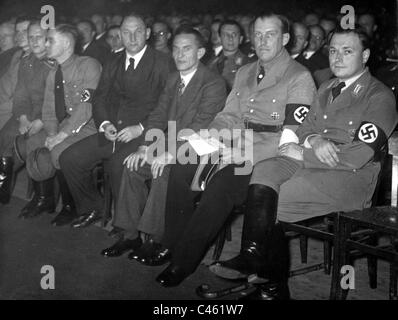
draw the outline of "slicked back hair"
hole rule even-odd
[[[184,34],[190,34],[194,36],[198,46],[198,48],[205,48],[205,42],[200,32],[195,29],[191,26],[187,25],[182,25],[176,29],[174,36],[174,38],[179,35]]]
[[[131,18],[135,18],[141,20],[147,29],[148,26],[146,22],[145,16],[136,12],[131,12],[125,16],[124,17],[121,23],[121,25],[123,24],[126,19]]]
[[[352,33],[357,35],[359,38],[363,48],[363,50],[370,49],[370,41],[369,37],[365,31],[361,26],[357,25],[355,25],[354,29],[343,29],[339,24],[333,32],[332,30],[329,40],[329,46],[332,39],[335,34],[348,34]]]
[[[219,27],[219,33],[221,36],[221,31],[224,26],[227,25],[233,25],[237,27],[239,31],[241,36],[245,35],[244,34],[243,30],[240,24],[235,20],[230,19],[222,22]]]
[[[66,35],[72,39],[74,46],[78,42],[79,38],[80,38],[78,30],[74,25],[68,24],[58,24],[55,28],[56,32],[60,33],[61,34]]]
[[[256,21],[259,19],[263,19],[275,17],[281,21],[282,28],[282,32],[283,34],[288,33],[290,33],[290,23],[287,17],[286,17],[282,15],[271,12],[264,12],[257,16],[254,21]]]

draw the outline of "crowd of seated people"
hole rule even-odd
[[[277,13],[250,14],[144,15],[133,12],[122,16],[96,13],[85,18],[61,17],[53,29],[44,30],[38,17],[21,16],[0,23],[0,209],[10,201],[17,172],[24,166],[33,186],[33,198],[22,208],[19,218],[29,219],[57,209],[56,186],[60,188],[62,207],[50,224],[60,227],[86,228],[101,220],[104,214],[104,199],[96,185],[92,170],[102,163],[112,195],[111,246],[97,250],[106,258],[115,258],[129,252],[128,258],[149,266],[169,264],[156,280],[165,287],[178,285],[194,272],[234,207],[247,202],[240,254],[232,260],[214,263],[209,269],[220,277],[234,279],[257,273],[271,281],[254,293],[253,298],[289,299],[289,290],[287,284],[288,256],[286,241],[278,220],[295,221],[337,210],[360,209],[369,206],[380,166],[375,159],[397,124],[396,103],[398,80],[398,40],[391,39],[390,46],[381,47],[376,15],[366,12],[357,15],[355,28],[346,30],[340,27],[340,13],[319,15],[313,12],[291,20]],[[218,150],[216,166],[203,160],[189,143],[180,138],[188,133],[219,140],[227,146]],[[194,189],[192,182],[216,168],[202,190]],[[218,136],[214,132],[240,130],[240,141]],[[151,138],[154,132],[164,132],[155,141]],[[242,148],[250,144],[252,153]]]

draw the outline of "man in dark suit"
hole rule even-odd
[[[157,107],[150,115],[144,132],[148,132],[152,129],[159,129],[169,134],[176,129],[177,136],[163,137],[153,143],[145,142],[137,151],[126,158],[125,162],[126,166],[123,173],[118,202],[115,208],[114,225],[122,230],[123,236],[115,245],[102,251],[103,255],[109,257],[119,256],[125,252],[136,248],[140,243],[139,231],[143,232],[152,236],[151,240],[147,242],[138,250],[129,255],[130,259],[137,259],[142,256],[153,247],[160,247],[159,242],[163,235],[164,223],[164,216],[168,178],[171,163],[177,160],[176,152],[172,146],[179,146],[177,139],[182,133],[181,129],[190,129],[194,131],[205,129],[224,105],[226,97],[226,91],[224,81],[220,76],[212,72],[199,61],[205,52],[203,39],[198,31],[190,27],[180,27],[176,32],[173,44],[173,55],[178,71],[170,75]],[[156,157],[151,159],[150,150],[160,146]],[[152,180],[149,195],[146,182]],[[163,145],[168,147],[166,152],[162,146],[162,142],[167,142]]]
[[[329,67],[328,59],[322,52],[322,48],[324,44],[325,40],[325,31],[318,25],[313,25],[309,27],[310,35],[308,46],[295,60],[300,63],[309,69],[309,70],[313,76],[315,71],[327,68]]]
[[[60,164],[72,193],[80,217],[73,225],[73,227],[85,227],[101,218],[103,207],[103,201],[92,180],[91,171],[97,163],[106,160],[106,169],[109,173],[113,196],[117,198],[123,167],[123,160],[142,144],[142,133],[146,127],[148,115],[156,107],[159,96],[165,86],[167,77],[171,69],[174,69],[174,63],[170,57],[147,46],[146,42],[150,35],[150,29],[146,26],[143,18],[136,14],[130,14],[124,18],[121,28],[123,44],[127,50],[118,54],[105,65],[100,82],[93,98],[93,117],[99,133],[87,138],[72,146],[61,155]]]
[[[82,40],[80,51],[81,56],[89,56],[97,60],[101,63],[102,67],[110,57],[111,53],[111,49],[108,44],[104,41],[98,41],[94,38],[96,33],[94,24],[89,20],[81,20],[77,25],[77,27],[81,36],[81,42]]]

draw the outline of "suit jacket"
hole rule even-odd
[[[236,129],[245,130],[245,120],[259,124],[275,126],[283,126],[296,131],[297,125],[286,125],[287,105],[296,105],[298,109],[303,105],[310,106],[314,100],[316,95],[316,87],[308,70],[291,58],[284,48],[282,53],[271,62],[262,81],[258,85],[256,80],[259,70],[259,62],[255,62],[244,66],[238,70],[233,88],[227,99],[225,109],[217,115],[215,119],[209,126],[218,130],[225,129]],[[253,146],[254,164],[261,160],[277,155],[279,140],[281,136],[281,132],[253,132]]]
[[[176,127],[176,132],[178,136],[184,135],[182,129],[189,129],[196,132],[202,129],[206,129],[217,113],[221,111],[225,105],[226,93],[225,82],[222,77],[211,71],[201,63],[199,63],[198,69],[180,97],[178,93],[178,87],[180,79],[180,72],[173,72],[169,77],[165,88],[160,97],[157,108],[150,114],[144,133],[144,136],[150,129],[160,129],[163,131],[171,130],[168,126],[168,121],[175,121]],[[176,140],[168,141],[171,148],[176,147]],[[151,144],[151,141],[146,141],[146,145]]]
[[[322,69],[328,68],[329,64],[328,57],[325,56],[322,52],[322,50],[319,50],[313,54],[309,59],[305,59],[302,52],[296,59],[296,61],[300,63],[308,69],[313,75],[315,71]]]
[[[98,40],[93,40],[86,49],[87,50],[82,50],[80,55],[83,56],[88,56],[93,58],[100,62],[103,67],[104,65],[110,57],[111,55],[111,48]]]
[[[148,116],[157,105],[159,97],[166,84],[166,81],[170,71],[175,69],[174,61],[170,57],[163,53],[156,51],[148,46],[136,69],[129,74],[130,71],[125,71],[125,63],[126,55],[125,51],[115,54],[115,58],[108,61],[104,67],[99,84],[93,98],[93,116],[97,129],[105,121],[109,121],[116,127],[118,131],[128,126],[137,125],[141,123],[145,128]]]

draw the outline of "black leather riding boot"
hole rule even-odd
[[[288,285],[288,281],[290,265],[290,257],[288,240],[281,225],[278,222],[272,229],[269,234],[266,256],[266,260],[267,262],[266,267],[258,271],[258,276],[261,278],[268,278],[268,283],[258,285],[256,290],[250,295],[244,298],[248,300],[286,300],[290,299],[290,294]]]
[[[268,239],[275,224],[277,212],[278,194],[275,190],[267,186],[256,184],[250,186],[247,201],[247,207],[245,212],[242,236],[240,254],[231,260],[216,263],[209,269],[223,278],[233,279],[244,278],[251,274],[257,274],[267,268],[267,261],[266,257],[268,246]]]
[[[1,157],[0,160],[0,202],[4,204],[7,204],[10,200],[12,188],[13,178],[13,164],[14,162],[12,157]]]
[[[35,193],[33,199],[23,208],[21,212],[20,217],[24,218],[28,218],[37,216],[45,212],[52,213],[55,211],[56,203],[55,205],[54,182],[55,178],[51,178],[44,181],[38,182],[33,180],[34,191]]]
[[[77,216],[77,214],[73,198],[71,194],[64,175],[61,170],[57,170],[56,176],[58,181],[61,196],[62,200],[62,210],[58,214],[51,222],[52,225],[57,226],[62,226],[71,223]]]

